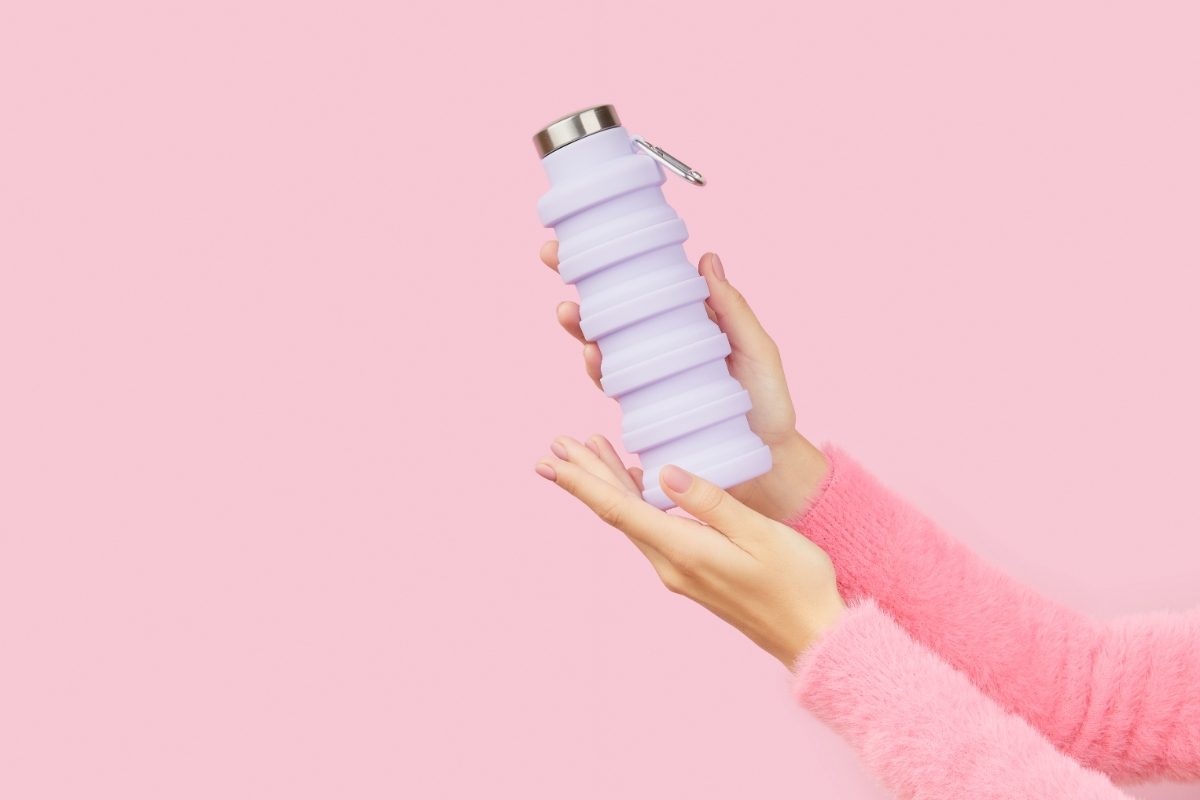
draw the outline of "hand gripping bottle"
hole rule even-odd
[[[729,373],[725,359],[731,352],[728,338],[706,314],[707,284],[685,255],[686,226],[666,200],[661,188],[667,178],[662,165],[696,185],[704,179],[680,161],[624,130],[613,107],[603,104],[555,121],[533,137],[551,186],[537,203],[541,222],[554,230],[559,243],[560,277],[578,288],[582,331],[587,339],[598,344],[602,355],[602,387],[605,394],[618,400],[622,410],[622,440],[626,450],[639,456],[644,470],[645,500],[663,510],[673,505],[658,485],[661,467],[673,463],[726,488],[766,473],[771,467],[770,450],[750,429],[745,413],[752,407],[749,395]]]

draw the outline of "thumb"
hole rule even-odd
[[[709,297],[706,302],[715,314],[717,323],[729,338],[734,350],[757,362],[773,363],[779,359],[778,348],[760,322],[744,296],[727,280],[720,257],[713,253],[706,253],[701,259],[698,266],[699,272],[705,279],[709,289]]]
[[[662,489],[677,506],[735,541],[754,538],[759,534],[764,517],[746,506],[715,484],[675,465],[666,465],[660,470],[659,479]]]

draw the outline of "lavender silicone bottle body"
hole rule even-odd
[[[766,473],[771,467],[770,451],[748,425],[749,395],[729,373],[725,359],[731,351],[727,337],[706,314],[707,284],[686,257],[683,246],[688,234],[683,222],[667,202],[661,188],[667,177],[658,162],[635,146],[627,131],[620,125],[588,134],[544,156],[543,165],[552,186],[537,204],[542,224],[553,228],[559,243],[560,274],[565,283],[576,285],[580,300],[581,327],[587,339],[596,342],[602,354],[602,389],[619,401],[622,411],[622,439],[625,449],[639,456],[645,473],[645,500],[662,509],[673,507],[659,486],[658,473],[665,464],[675,464],[727,488]]]

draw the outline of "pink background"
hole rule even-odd
[[[782,345],[805,433],[840,443],[985,555],[1057,599],[1102,615],[1195,604],[1200,547],[1197,510],[1200,160],[1200,16],[1194,3],[841,3],[623,6],[594,3],[25,3],[0,5],[0,795],[7,798],[884,797],[844,744],[791,703],[783,669],[724,624],[663,589],[635,549],[531,471],[553,434],[618,433],[617,409],[586,382],[576,346],[554,324],[554,302],[574,294],[535,261],[542,232],[533,205],[546,185],[528,137],[544,122],[584,105],[613,101],[631,127],[697,165],[712,181],[703,191],[675,181],[667,189],[692,231],[691,256],[714,248]],[[1146,798],[1185,797],[1185,787],[1138,790]]]

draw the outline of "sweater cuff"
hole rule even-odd
[[[825,475],[822,479],[813,495],[803,507],[790,516],[780,521],[798,531],[808,518],[813,515],[815,510],[825,503],[831,485],[835,483],[839,469],[839,461],[842,457],[842,451],[831,443],[826,442],[819,448],[825,457],[827,462],[828,468]]]
[[[864,596],[882,597],[887,587],[878,584],[887,582],[888,550],[894,539],[893,533],[909,512],[907,505],[888,490],[840,448],[828,443],[821,448],[829,463],[829,470],[813,502],[804,510],[782,521],[823,549],[835,563],[839,590],[847,601]]]
[[[891,621],[872,598],[862,598],[848,603],[838,622],[811,643],[809,647],[796,658],[792,666],[793,692],[797,700],[824,719],[825,715],[810,706],[816,699],[818,691],[840,675],[845,677],[860,674],[863,667],[855,663],[860,657],[855,653],[865,645],[869,647],[871,642],[889,634],[886,629]]]

